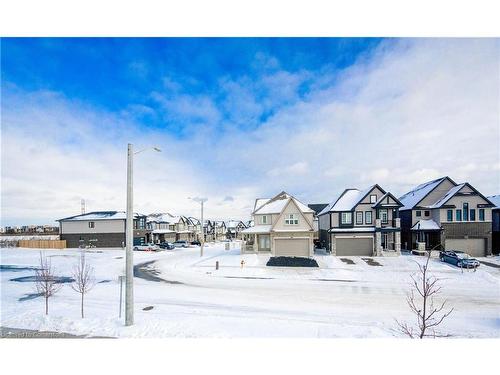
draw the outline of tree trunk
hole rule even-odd
[[[81,317],[84,318],[84,293],[81,293]]]
[[[47,316],[48,314],[48,296],[46,296],[45,299],[45,312]]]

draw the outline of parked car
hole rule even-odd
[[[134,251],[159,251],[160,249],[160,247],[159,246],[152,243],[146,243],[148,244],[135,245],[133,248]]]
[[[185,248],[189,246],[187,241],[183,240],[178,240],[173,243],[174,247],[183,247]]]
[[[201,246],[201,242],[196,240],[194,241],[193,242],[192,240],[191,245]]]
[[[477,259],[471,257],[466,253],[461,251],[449,250],[441,251],[439,256],[442,261],[455,265],[462,268],[474,268],[479,267],[480,263]]]
[[[164,249],[171,250],[175,248],[174,244],[173,244],[169,242],[163,242],[158,245],[161,249]]]

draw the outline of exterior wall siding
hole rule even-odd
[[[123,244],[125,244],[125,232],[121,233],[108,233],[86,234],[61,234],[61,240],[67,240],[67,248],[78,248],[82,243],[80,240],[83,240],[83,244],[88,245],[92,244],[98,247],[122,247]]]
[[[60,222],[61,226],[61,234],[86,234],[109,233],[125,233],[125,220],[79,220],[77,221],[64,221]],[[94,228],[89,228],[89,222],[94,222]]]

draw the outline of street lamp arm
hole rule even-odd
[[[147,147],[149,148],[145,148],[138,151],[134,152],[134,156],[136,154],[138,154],[147,150],[153,150],[157,152],[161,152],[161,149],[157,147]]]

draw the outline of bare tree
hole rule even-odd
[[[441,288],[438,284],[439,279],[433,276],[429,275],[429,263],[431,256],[431,251],[429,251],[424,265],[418,263],[419,271],[417,276],[411,274],[412,282],[412,289],[407,296],[407,303],[413,313],[415,314],[417,322],[417,327],[414,327],[405,322],[400,322],[396,320],[400,332],[411,338],[437,337],[435,329],[447,317],[452,313],[453,308],[445,312],[443,311],[447,302],[445,299],[441,304],[435,305],[434,301],[434,297],[441,292]]]
[[[45,301],[45,312],[48,316],[48,302],[49,298],[58,292],[61,288],[63,284],[57,283],[57,279],[54,275],[54,270],[52,267],[50,259],[42,254],[40,250],[39,268],[35,270],[35,284],[37,292],[44,297]]]
[[[81,249],[80,258],[78,262],[73,269],[73,277],[75,280],[71,286],[73,290],[81,294],[81,315],[84,319],[84,298],[85,294],[91,290],[95,284],[94,271],[93,267],[89,265],[86,261],[85,249]]]

